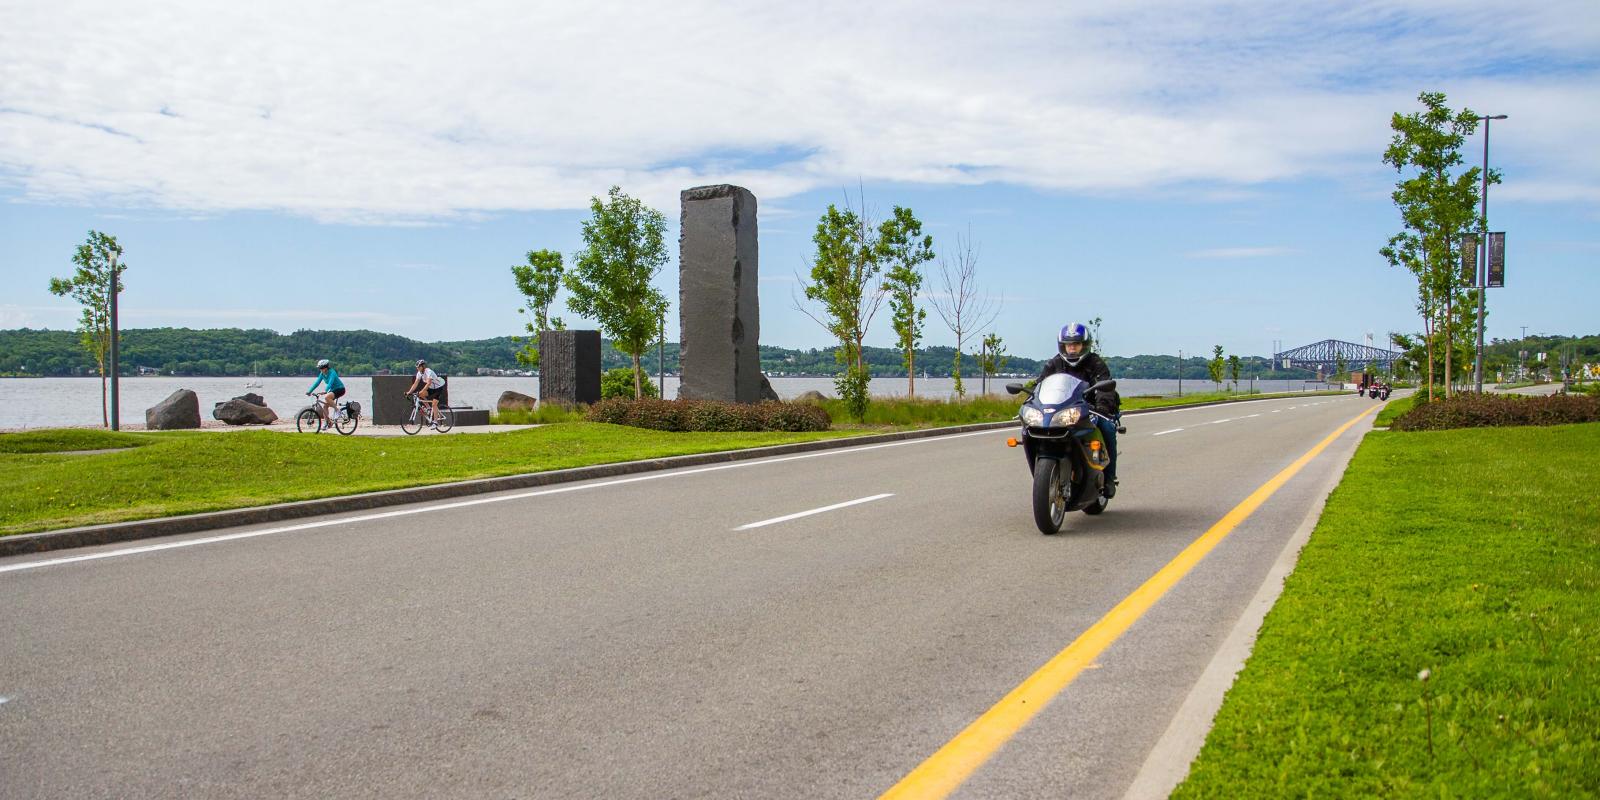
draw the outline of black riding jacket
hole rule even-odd
[[[1075,366],[1067,364],[1066,360],[1059,354],[1047,361],[1035,383],[1053,374],[1063,373],[1071,375],[1091,385],[1112,378],[1109,368],[1097,354],[1091,352],[1085,354]],[[1090,398],[1097,412],[1112,417],[1120,410],[1120,398],[1115,391],[1100,391]]]

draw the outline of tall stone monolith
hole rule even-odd
[[[541,403],[555,403],[570,406],[595,403],[600,400],[601,377],[601,338],[599,330],[561,330],[557,331],[544,331],[539,334],[540,364],[539,398]]]
[[[758,346],[759,327],[757,205],[755,196],[744,188],[725,184],[692,188],[681,192],[680,259],[680,398],[717,400],[750,403],[776,398],[761,371]]]

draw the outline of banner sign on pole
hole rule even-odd
[[[1466,286],[1475,286],[1479,285],[1478,266],[1478,254],[1479,240],[1476,234],[1462,234],[1460,243],[1461,261],[1461,276],[1462,284]]]
[[[1487,241],[1488,259],[1488,275],[1486,285],[1491,288],[1504,288],[1505,273],[1504,252],[1505,232],[1489,232]]]

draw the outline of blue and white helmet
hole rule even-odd
[[[1061,329],[1058,339],[1058,351],[1064,360],[1071,366],[1076,366],[1089,351],[1089,337],[1088,330],[1084,324],[1074,322],[1066,325]],[[1080,343],[1085,346],[1076,354],[1068,354],[1066,347],[1067,343]]]

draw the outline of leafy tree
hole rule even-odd
[[[884,281],[884,288],[888,295],[892,324],[907,372],[909,397],[915,397],[915,350],[920,345],[927,310],[916,308],[916,302],[923,280],[920,265],[934,259],[933,238],[922,234],[922,226],[910,209],[895,206],[891,217],[880,226],[880,237],[888,267]]]
[[[1348,365],[1343,353],[1336,351],[1335,356],[1335,375],[1338,377],[1339,381],[1343,381],[1347,375]]]
[[[1219,389],[1223,377],[1225,362],[1222,345],[1215,345],[1213,351],[1213,358],[1207,362],[1207,368],[1210,377]]]
[[[827,329],[841,344],[835,355],[843,370],[835,380],[835,387],[850,413],[858,421],[863,420],[869,400],[868,387],[870,376],[863,355],[863,340],[884,296],[884,287],[875,284],[887,252],[880,230],[871,226],[864,210],[859,214],[847,207],[842,211],[831,203],[820,218],[813,240],[815,246],[810,283],[804,286],[805,298],[822,303],[822,318],[803,308],[805,313]]]
[[[563,320],[549,317],[549,308],[559,288],[563,269],[561,253],[546,249],[526,252],[527,264],[514,265],[510,268],[519,292],[525,297],[524,306],[517,309],[519,314],[528,314],[533,318],[524,325],[530,335],[526,343],[516,353],[517,362],[532,367],[539,367],[539,334],[546,330],[564,330]]]
[[[606,203],[597,197],[590,199],[591,218],[581,226],[585,246],[578,254],[572,270],[562,274],[562,285],[569,291],[568,308],[577,315],[596,320],[618,349],[632,358],[636,399],[643,396],[642,354],[657,340],[660,318],[668,306],[666,298],[650,282],[669,260],[664,242],[665,216],[612,186]]]
[[[962,380],[962,354],[966,341],[973,333],[986,327],[998,317],[1000,307],[989,294],[980,292],[976,277],[979,250],[972,241],[969,230],[966,240],[957,233],[956,252],[953,258],[939,258],[940,271],[944,292],[929,298],[936,310],[955,336],[956,344],[952,364],[952,375],[957,396],[965,396]]]
[[[1242,363],[1240,357],[1236,354],[1228,355],[1227,362],[1228,373],[1235,389],[1237,389],[1241,371]]]
[[[1461,233],[1483,232],[1484,224],[1478,213],[1480,170],[1475,167],[1454,175],[1452,170],[1463,163],[1461,150],[1465,137],[1475,132],[1479,116],[1468,108],[1452,113],[1442,92],[1422,92],[1418,98],[1425,110],[1408,114],[1394,113],[1390,124],[1395,133],[1382,159],[1402,174],[1414,169],[1414,175],[1399,180],[1391,197],[1401,214],[1403,230],[1391,237],[1380,253],[1394,266],[1406,268],[1418,282],[1418,310],[1423,320],[1429,398],[1434,392],[1434,347],[1442,347],[1444,353],[1445,395],[1450,396],[1455,360],[1455,345],[1460,329],[1456,307],[1476,304],[1477,292],[1461,285],[1459,242]],[[1500,183],[1500,173],[1491,170],[1486,181]]]
[[[57,296],[70,297],[83,306],[78,328],[80,347],[93,357],[102,383],[102,404],[103,424],[109,426],[107,399],[107,363],[111,350],[110,288],[115,275],[116,291],[120,293],[124,288],[121,277],[127,265],[117,263],[124,251],[113,236],[90,229],[86,242],[78,246],[71,261],[78,267],[71,278],[50,278],[49,291]]]

